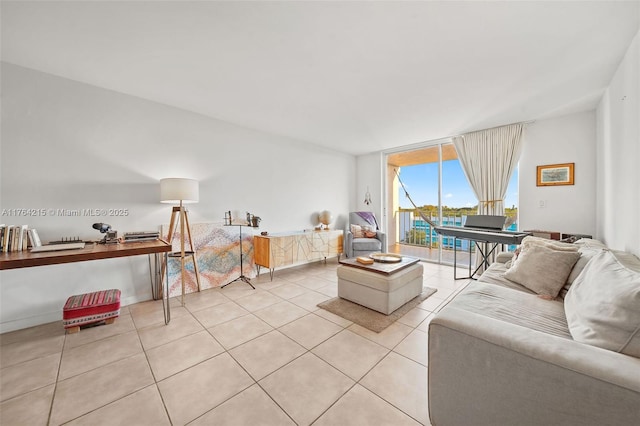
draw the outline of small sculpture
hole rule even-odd
[[[330,211],[326,210],[323,210],[325,211],[320,212],[318,216],[319,223],[321,224],[321,228],[323,228],[326,230],[328,230],[332,219],[332,215]]]

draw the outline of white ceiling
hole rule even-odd
[[[57,2],[1,1],[1,56],[3,61],[177,107],[241,125],[354,154],[366,153],[519,121],[546,118],[594,108],[640,26],[640,1],[502,2],[425,1],[421,2],[186,2]]]

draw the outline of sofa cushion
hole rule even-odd
[[[520,291],[531,294],[536,294],[533,291],[515,282],[504,277],[507,270],[507,264],[503,263],[495,262],[486,269],[478,279],[478,282],[483,282]]]
[[[380,240],[373,238],[354,238],[352,245],[354,251],[359,251],[377,252],[381,251],[382,245]]]
[[[520,254],[509,269],[505,272],[504,276],[508,279],[524,286],[538,294],[550,297],[555,298],[565,283],[574,265],[577,261],[580,255],[577,251],[565,251],[553,249],[543,245],[523,245]]]
[[[632,254],[602,250],[591,259],[569,290],[565,299],[565,308],[569,328],[574,340],[640,358],[640,260]]]
[[[528,293],[481,282],[472,283],[448,304],[446,308],[454,308],[474,313],[479,315],[544,333],[564,338],[571,338],[566,319],[562,302],[543,300]]]

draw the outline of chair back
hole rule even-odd
[[[377,220],[375,216],[372,212],[349,212],[349,224],[364,226],[368,225],[373,227],[377,230],[379,228]]]

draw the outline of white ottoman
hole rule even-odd
[[[412,299],[421,294],[423,285],[423,267],[421,263],[416,263],[389,275],[365,270],[356,267],[341,265],[337,267],[338,283],[338,297],[357,303],[366,307],[388,315]]]

